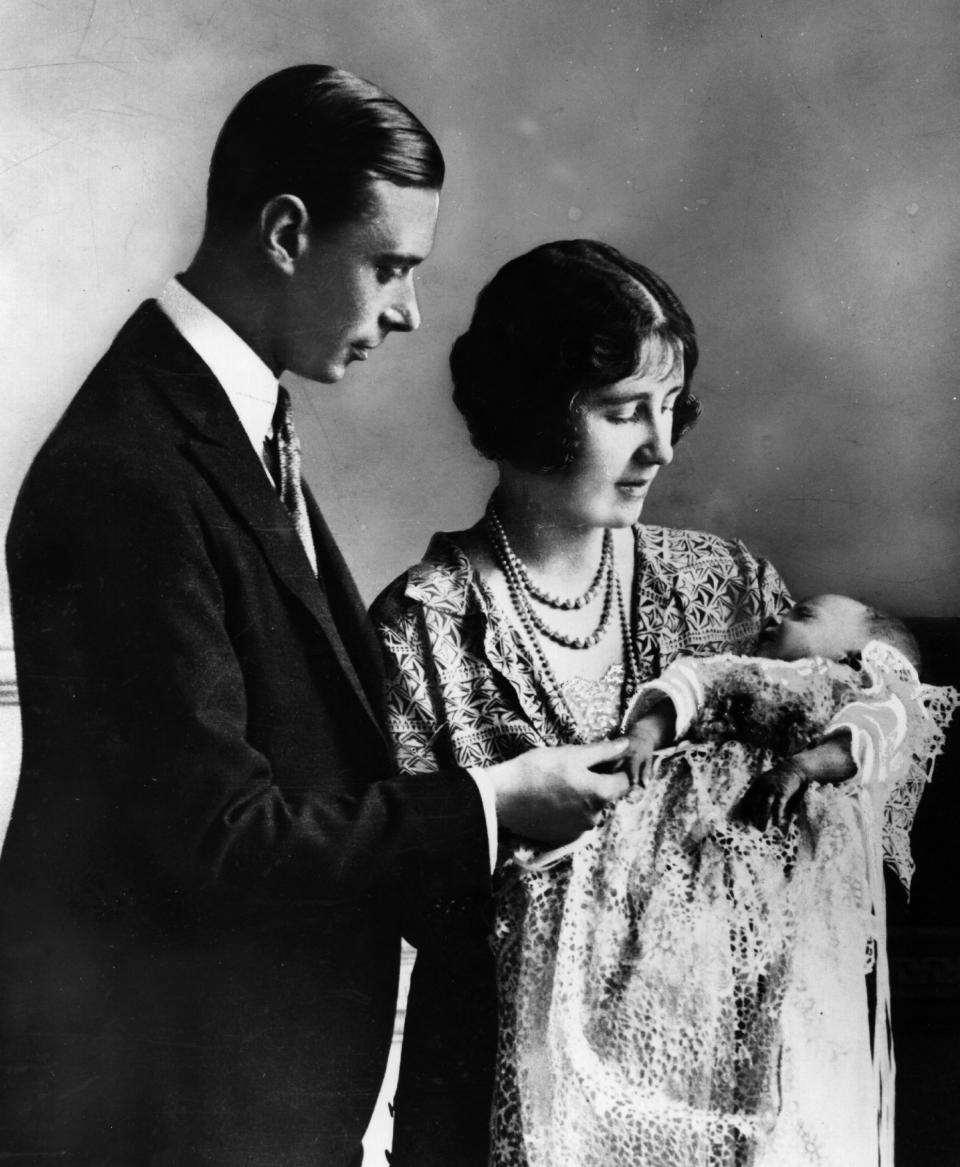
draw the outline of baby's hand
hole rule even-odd
[[[659,729],[642,717],[627,729],[625,736],[630,744],[628,750],[622,758],[620,768],[627,774],[631,787],[643,787],[651,773],[654,753],[659,746]]]
[[[803,792],[808,782],[808,777],[802,764],[789,757],[756,779],[742,799],[737,809],[738,818],[764,832],[772,821],[779,829],[785,831],[796,812]]]
[[[645,786],[653,767],[653,754],[674,739],[675,711],[671,701],[665,699],[658,702],[655,706],[626,726],[624,733],[631,746],[621,761],[621,768],[628,776],[631,787]]]

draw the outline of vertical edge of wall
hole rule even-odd
[[[12,648],[0,648],[0,706],[17,705],[18,701],[16,681],[14,652]]]
[[[19,772],[21,743],[19,709],[13,649],[0,647],[0,846],[3,841],[12,807]]]

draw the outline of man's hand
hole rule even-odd
[[[764,832],[772,821],[780,830],[786,830],[797,808],[808,780],[804,766],[793,758],[788,758],[781,763],[758,777],[749,788],[738,806],[737,815],[744,822]]]
[[[595,768],[618,761],[629,747],[625,738],[585,745],[536,748],[511,760],[488,767],[482,772],[494,787],[498,823],[515,834],[553,846],[569,842],[594,825],[600,812],[606,804],[623,796],[629,788],[628,777],[622,773],[599,773]]]
[[[674,740],[676,716],[672,701],[664,699],[628,726],[624,734],[631,745],[618,766],[628,775],[631,787],[644,786],[652,771],[653,753]]]

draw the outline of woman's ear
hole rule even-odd
[[[297,264],[308,248],[309,213],[301,198],[294,195],[283,194],[274,197],[262,208],[259,226],[260,245],[269,262],[286,275],[293,275]]]

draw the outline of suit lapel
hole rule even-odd
[[[351,573],[318,507],[308,484],[304,481],[303,486],[317,556],[320,576],[336,626],[340,630],[350,659],[358,673],[370,703],[379,714],[378,724],[386,724],[384,660],[382,650]]]
[[[335,621],[326,591],[314,575],[290,516],[269,483],[245,433],[241,429],[239,449],[195,440],[189,443],[192,455],[216,484],[219,492],[228,498],[246,526],[250,529],[279,580],[293,594],[319,625],[358,698],[373,721],[379,726],[377,717]],[[318,564],[323,572],[324,563],[318,546]],[[331,587],[340,583],[330,578]]]
[[[293,522],[268,480],[262,466],[224,390],[208,368],[154,304],[146,304],[137,313],[148,334],[152,380],[193,431],[187,442],[188,453],[254,536],[278,580],[292,594],[319,626],[363,708],[382,734],[379,721],[337,626],[325,592],[314,576]],[[332,540],[321,519],[324,549]]]

